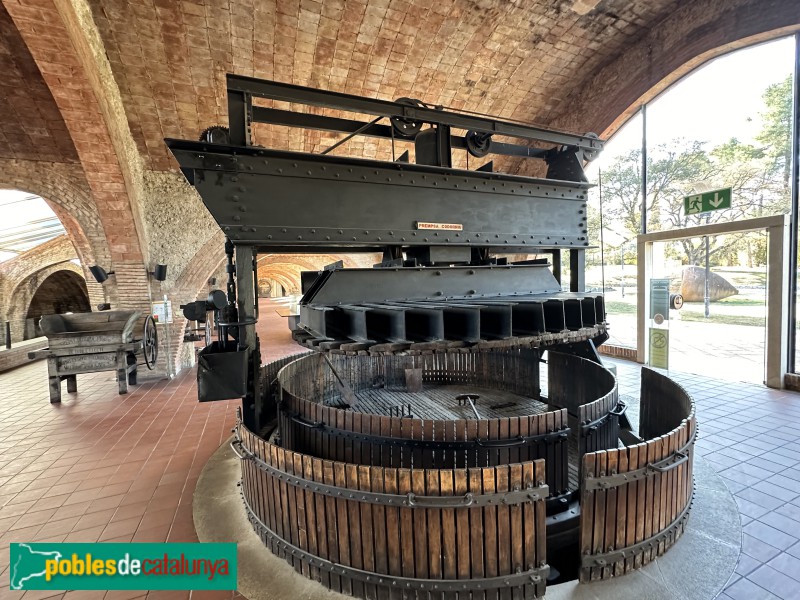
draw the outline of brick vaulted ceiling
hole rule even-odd
[[[177,168],[162,139],[169,137],[194,139],[209,125],[226,123],[225,74],[229,72],[385,99],[412,97],[431,103],[550,126],[570,128],[577,132],[618,126],[647,90],[657,90],[676,78],[669,73],[685,72],[710,57],[714,48],[728,48],[800,29],[796,0],[87,0],[110,66],[127,122],[146,169],[169,171]],[[75,50],[57,45],[70,40],[49,35],[40,15],[54,13],[52,0],[1,0],[14,6],[14,22],[0,4],[0,158],[77,163],[79,158],[71,139],[91,140],[91,133],[66,128],[59,109],[81,108],[83,90],[65,74],[40,71]],[[294,150],[316,151],[336,138],[319,132],[298,133],[259,125],[255,131],[255,143]],[[386,158],[388,150],[371,140],[353,141],[347,147],[349,154]],[[27,40],[15,28],[16,19],[29,16]],[[519,161],[501,166],[512,172],[522,168]],[[36,39],[36,60],[25,45]]]
[[[224,0],[107,0],[92,2],[94,16],[123,99],[132,133],[148,168],[165,171],[175,166],[163,143],[163,137],[195,138],[206,126],[227,122],[224,76],[228,72],[388,99],[408,96],[443,105],[547,124],[600,67],[617,57],[674,8],[676,0],[603,0],[599,5],[591,0]],[[283,146],[309,151],[315,136],[293,144],[285,136]],[[259,143],[281,145],[280,139],[257,139]],[[365,155],[375,154],[369,147],[361,149]]]
[[[59,110],[48,87],[41,76],[39,69],[4,6],[0,4],[0,89],[0,158],[41,160],[77,163],[77,154]]]

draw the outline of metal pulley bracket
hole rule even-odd
[[[280,481],[296,487],[339,499],[391,506],[414,508],[457,508],[493,506],[507,506],[539,501],[546,499],[549,494],[549,488],[545,483],[527,488],[491,494],[476,494],[468,493],[462,496],[421,496],[410,492],[406,494],[393,494],[361,491],[309,480],[298,476],[289,474],[266,463],[244,446],[242,440],[234,439],[230,446],[240,459],[253,461],[258,468]]]
[[[400,135],[406,137],[414,137],[420,130],[424,122],[422,121],[406,117],[393,116],[389,119],[395,131]],[[404,97],[394,100],[398,104],[406,105],[414,107],[425,107],[421,100]]]
[[[492,140],[492,134],[473,131],[468,131],[464,138],[465,145],[469,153],[473,156],[480,158],[484,157],[491,152]]]

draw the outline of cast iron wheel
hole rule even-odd
[[[412,138],[419,132],[424,122],[417,120],[399,116],[395,116],[390,118],[391,123],[397,133],[402,136]],[[420,100],[402,97],[395,100],[396,103],[410,106],[421,107],[425,106]]]
[[[158,337],[155,320],[152,315],[148,315],[144,323],[143,338],[143,351],[145,363],[149,370],[154,370],[158,355]]]

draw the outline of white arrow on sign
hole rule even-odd
[[[716,191],[714,194],[714,199],[709,201],[709,202],[714,208],[718,208],[725,200],[724,196],[720,197],[718,193]]]

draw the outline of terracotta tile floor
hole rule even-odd
[[[111,372],[78,376],[78,394],[65,396],[61,405],[49,404],[45,363],[39,362],[0,375],[0,598],[19,598],[22,594],[8,591],[8,543],[14,541],[196,541],[191,510],[194,485],[208,458],[228,436],[239,400],[201,404],[196,401],[195,370],[186,370],[173,380],[142,383],[125,396],[118,396]],[[742,556],[721,600],[800,600],[800,394],[770,390],[761,386],[717,381],[700,376],[672,373],[696,397],[700,427],[698,450],[726,481],[738,503],[744,531]],[[259,329],[265,361],[302,349],[290,341],[284,320],[276,316],[273,303],[262,302]],[[24,599],[60,597],[79,599],[106,598],[232,598],[237,594],[208,592],[77,592],[63,593],[25,592]],[[613,360],[618,365],[622,394],[637,395],[639,365]]]
[[[128,395],[118,395],[112,372],[78,375],[78,394],[66,394],[65,383],[61,405],[49,404],[46,363],[40,361],[0,375],[0,598],[90,598],[210,599],[240,597],[230,592],[24,592],[9,592],[9,543],[29,541],[189,542],[197,540],[192,518],[192,497],[198,477],[210,456],[230,434],[239,401],[198,403],[194,369],[183,370],[175,379],[147,382],[131,387]],[[303,350],[291,341],[285,321],[276,315],[272,303],[262,301],[259,331],[265,360]]]

